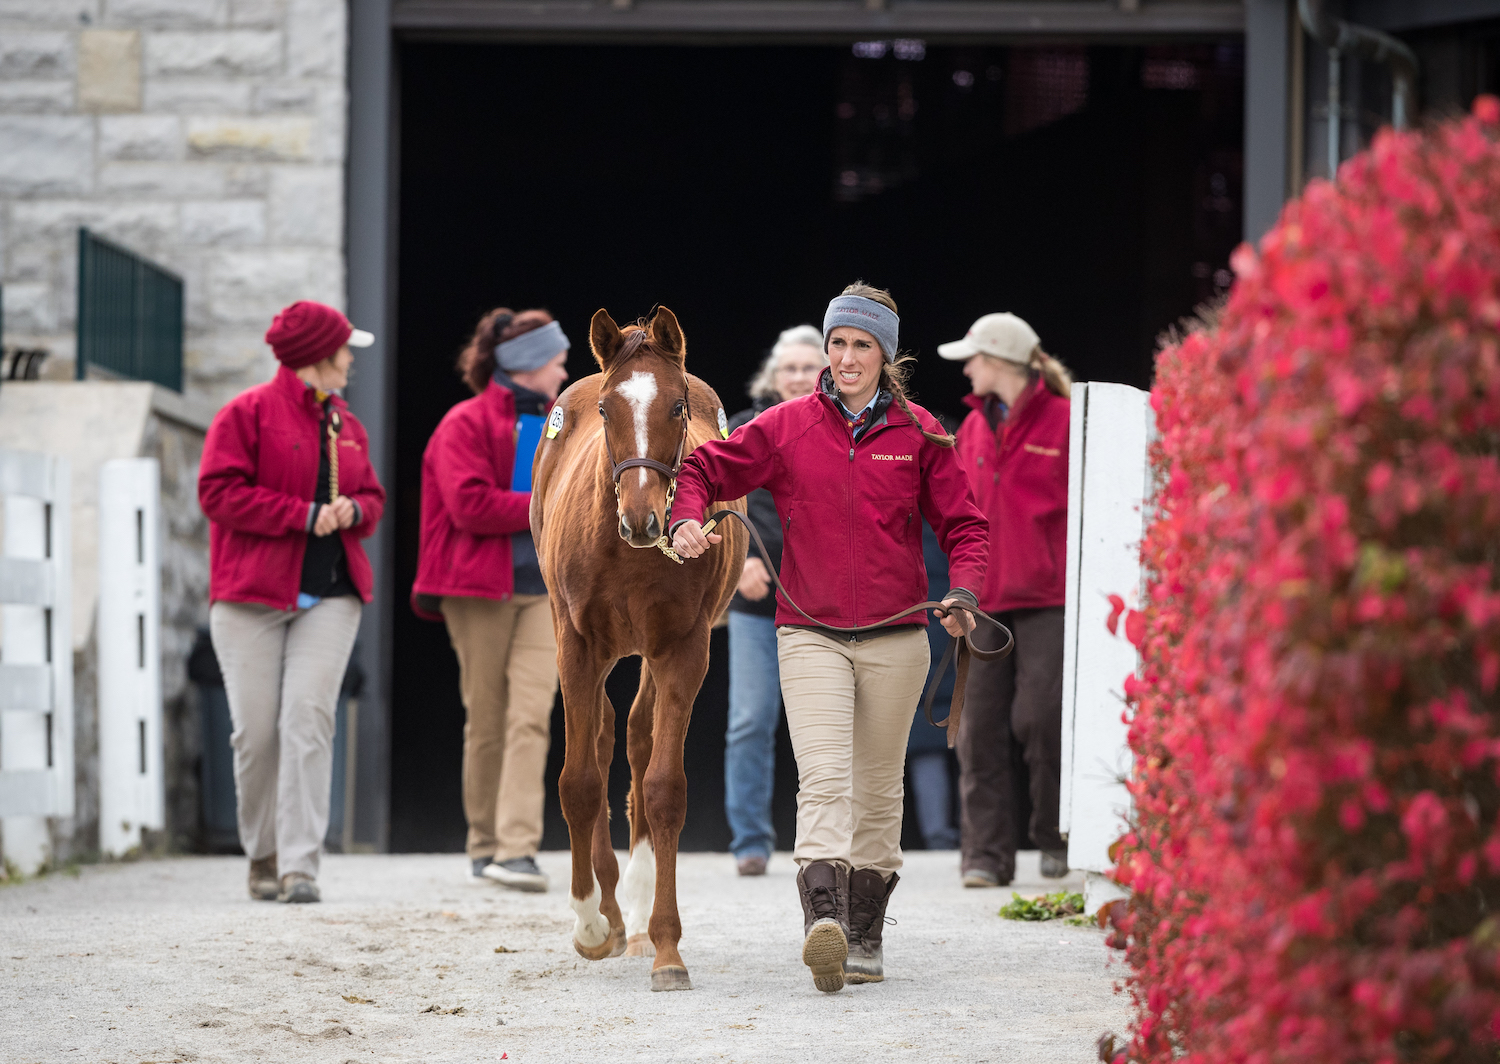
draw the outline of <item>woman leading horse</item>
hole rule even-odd
[[[889,292],[855,283],[828,305],[823,331],[830,362],[813,394],[773,406],[723,441],[706,442],[686,459],[678,483],[673,547],[684,557],[697,558],[721,539],[699,523],[711,501],[769,489],[785,532],[781,576],[788,595],[819,624],[811,624],[782,597],[778,604],[778,656],[786,712],[800,778],[795,852],[804,921],[803,958],[819,991],[838,991],[846,983],[883,980],[882,933],[887,902],[899,879],[904,763],[908,732],[928,669],[929,649],[922,615],[909,616],[855,637],[829,630],[869,625],[925,599],[928,587],[922,552],[922,516],[931,524],[951,562],[951,586],[943,605],[977,608],[988,556],[987,520],[975,508],[950,435],[904,393],[907,361],[897,361],[899,317]],[[973,628],[973,617],[951,610],[941,621],[955,637]]]

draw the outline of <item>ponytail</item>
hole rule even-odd
[[[1029,367],[1039,373],[1047,387],[1054,393],[1064,398],[1070,398],[1073,379],[1071,373],[1063,363],[1047,353],[1038,345],[1032,352]]]
[[[956,439],[945,431],[934,433],[923,427],[919,419],[911,408],[905,387],[911,366],[915,364],[915,359],[907,355],[893,364],[883,364],[880,386],[891,393],[894,400],[918,428],[925,439],[942,447],[955,447]]]

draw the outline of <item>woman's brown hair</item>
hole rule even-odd
[[[552,322],[554,318],[544,309],[531,309],[518,312],[502,307],[490,311],[481,318],[471,339],[458,356],[456,370],[463,381],[477,396],[488,386],[496,367],[495,349],[497,345]]]
[[[940,434],[931,432],[924,428],[910,406],[906,390],[906,384],[916,360],[910,355],[903,357],[898,354],[895,362],[883,362],[879,386],[890,392],[894,400],[918,428],[926,439],[943,447],[953,447],[957,440],[945,431]],[[863,297],[884,305],[894,313],[900,315],[895,302],[889,292],[866,284],[862,281],[857,281],[843,289],[842,295]]]

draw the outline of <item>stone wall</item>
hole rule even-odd
[[[0,0],[0,271],[7,345],[48,347],[47,378],[72,377],[74,345],[78,227],[85,226],[181,274],[186,284],[186,393],[213,406],[271,375],[275,363],[261,338],[276,310],[300,297],[344,305],[343,235],[347,33],[345,0]]]

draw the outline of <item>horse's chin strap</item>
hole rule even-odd
[[[722,509],[709,516],[701,528],[705,535],[711,532],[723,518],[731,516],[744,525],[760,551],[768,572],[781,595],[794,610],[819,628],[851,636],[883,628],[899,619],[931,609],[943,616],[958,610],[999,630],[1006,637],[1003,646],[996,650],[984,650],[973,644],[972,629],[960,637],[953,637],[928,685],[923,704],[927,721],[937,727],[945,727],[949,749],[955,746],[964,703],[964,694],[970,657],[985,661],[1001,660],[1014,650],[1014,638],[1008,627],[980,609],[956,603],[950,605],[937,601],[923,601],[875,623],[853,627],[842,627],[825,624],[805,612],[788,594],[775,568],[769,564],[770,554],[755,527],[746,515],[734,510]],[[956,681],[948,715],[942,723],[933,719],[932,710],[937,688],[950,660],[955,661]]]
[[[688,424],[691,418],[689,383],[685,374],[683,393],[682,432],[671,467],[648,457],[635,457],[620,461],[615,460],[607,429],[607,419],[601,399],[598,407],[601,417],[606,421],[606,428],[603,434],[617,501],[617,517],[619,513],[620,478],[625,471],[632,468],[644,468],[657,471],[667,479],[667,489],[664,531],[652,545],[677,564],[683,564],[683,559],[672,549],[670,538],[664,533],[671,525],[671,515],[677,489],[677,479],[681,470],[688,431]]]

